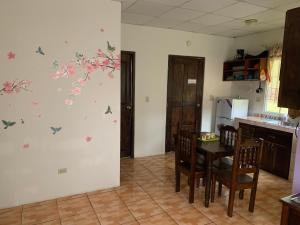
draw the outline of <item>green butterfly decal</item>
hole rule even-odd
[[[5,126],[4,129],[8,129],[7,128],[12,126],[16,124],[16,122],[6,121],[7,120],[2,120],[3,125]]]
[[[112,51],[111,52],[115,51],[116,48],[110,45],[109,41],[107,41],[107,47],[108,51]]]
[[[105,113],[106,114],[112,114],[111,108],[108,104],[108,107]]]
[[[53,133],[52,134],[54,135],[62,129],[62,127],[50,127]]]
[[[36,49],[36,53],[43,55],[45,55],[45,54],[41,47],[39,46],[37,50]]]

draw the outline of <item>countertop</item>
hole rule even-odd
[[[287,126],[283,125],[281,121],[263,118],[259,117],[249,116],[247,117],[235,118],[235,126],[238,127],[238,124],[239,122],[257,126],[262,126],[268,128],[282,131],[287,132],[294,134],[296,128],[291,126]]]

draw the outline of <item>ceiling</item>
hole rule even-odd
[[[300,7],[300,0],[114,0],[122,3],[122,23],[155,27],[186,31],[230,37],[237,37],[270,30],[280,28],[284,26],[285,14],[288,9]],[[257,19],[258,22],[247,25],[244,20]]]

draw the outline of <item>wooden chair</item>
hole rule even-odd
[[[222,145],[229,148],[234,148],[234,146],[237,140],[238,131],[232,126],[226,125],[224,125],[220,127],[220,145]],[[231,158],[225,157],[226,158],[222,158],[215,160],[213,164],[214,168],[225,170],[227,170],[225,169],[231,170],[233,162]],[[222,185],[223,184],[219,183],[218,191],[218,195],[220,198],[222,191]],[[212,193],[211,197],[211,201],[214,202],[214,193]],[[241,191],[240,193],[240,197],[242,200],[243,196],[243,191]]]
[[[225,146],[228,147],[234,147],[235,144],[237,139],[237,133],[238,135],[237,129],[236,129],[232,126],[225,125],[220,127],[220,144]]]
[[[261,138],[260,140],[250,139],[241,141],[241,131],[240,129],[237,141],[235,146],[232,169],[230,170],[213,169],[212,182],[212,193],[216,192],[215,191],[215,186],[216,180],[230,189],[228,208],[228,216],[232,217],[235,194],[234,192],[247,189],[251,189],[251,193],[249,207],[249,211],[252,212],[254,211],[255,200],[260,166],[262,148],[263,144],[263,140]]]
[[[183,130],[180,130],[177,137],[177,144],[175,154],[175,162],[176,182],[176,186],[175,191],[178,192],[180,191],[180,181],[181,173],[185,174],[188,178],[189,182],[189,203],[193,203],[194,199],[195,179],[200,180],[200,178],[204,178],[205,174],[205,169],[203,165],[197,162],[197,135],[196,133]]]

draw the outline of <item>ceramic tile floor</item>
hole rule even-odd
[[[281,206],[279,199],[291,193],[291,186],[289,182],[265,172],[261,171],[259,182],[255,211],[253,214],[248,212],[249,191],[246,191],[244,200],[235,199],[234,216],[230,219],[226,214],[226,209],[228,197],[228,190],[224,189],[221,198],[217,197],[215,202],[210,204],[209,208],[203,207],[204,191],[204,187],[196,188],[195,204],[188,204],[187,200],[188,194],[187,180],[183,175],[182,180],[182,187],[180,193],[174,193],[174,154],[170,153],[171,154],[156,156],[134,159],[121,159],[121,187],[91,192],[42,202],[25,205],[9,209],[0,209],[0,225],[17,225],[21,224],[32,225],[36,224],[51,225],[112,225],[117,224],[132,225],[136,224],[163,225],[175,224],[184,225],[260,225],[280,225]]]

